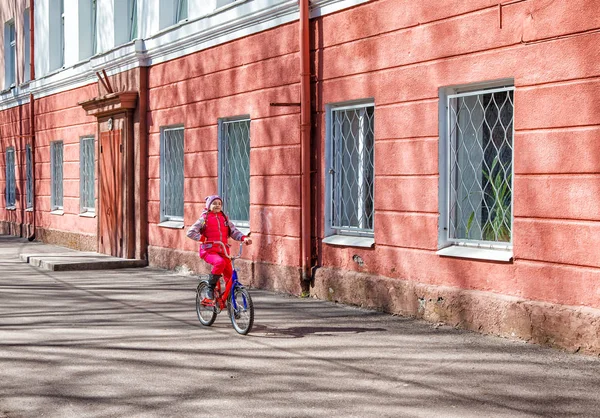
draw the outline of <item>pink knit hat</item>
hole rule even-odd
[[[221,200],[222,203],[222,198],[218,195],[212,195],[207,197],[206,196],[205,202],[206,200],[206,209],[210,209],[210,205],[212,204],[214,200]]]

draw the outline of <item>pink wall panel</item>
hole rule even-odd
[[[432,137],[438,135],[438,100],[431,100],[429,101],[406,103],[398,105],[382,107],[377,107],[376,101],[375,120],[375,139],[393,139],[423,137]]]
[[[438,213],[438,207],[437,203],[438,193],[438,176],[407,177],[405,176],[381,176],[375,178],[375,211],[381,210]]]
[[[156,88],[150,97],[149,106],[150,110],[164,108],[238,94],[245,92],[297,83],[299,78],[299,61],[297,55],[288,55],[264,61],[230,69],[207,75],[197,74],[193,78],[185,79],[175,84],[171,84]]]
[[[296,145],[284,146],[251,149],[250,158],[250,176],[279,175],[285,174],[290,175],[300,175],[300,162],[301,152],[300,147]]]
[[[591,175],[552,175],[516,176],[514,184],[515,193],[514,211],[516,217],[522,217],[585,220],[600,220],[600,174]]]
[[[317,36],[317,45],[325,47],[348,42],[379,33],[384,33],[448,18],[487,8],[497,10],[498,1],[494,0],[445,0],[443,8],[437,0],[382,0],[384,1],[370,2],[363,6],[351,9],[341,14],[326,15],[315,23]]]
[[[278,27],[270,31],[260,33],[232,42],[209,49],[205,51],[151,67],[149,73],[149,85],[151,89],[163,85],[194,77],[232,68],[297,52],[299,48],[298,33],[296,25],[292,23]],[[175,67],[178,71],[172,71]],[[277,38],[277,42],[272,41]]]
[[[438,172],[438,137],[433,138],[428,138],[412,140],[399,140],[377,141],[375,144],[375,175],[436,175]]]
[[[557,128],[575,126],[600,125],[600,80],[596,79],[576,81],[537,87],[517,89],[515,93],[515,130],[546,128]]]
[[[439,21],[430,24],[419,25],[405,30],[401,30],[362,39],[358,41],[323,49],[322,55],[323,67],[323,78],[328,79],[346,75],[373,71],[437,59],[512,45],[519,43],[521,39],[521,32],[510,27],[503,30],[490,30],[498,25],[498,8],[493,8],[450,19]],[[508,21],[506,25],[515,25]]]
[[[279,236],[300,237],[300,210],[298,207],[266,206],[252,205],[250,209],[250,220],[252,229],[259,232],[269,240],[269,236]]]
[[[300,139],[299,124],[300,122],[298,113],[260,119],[252,119],[251,128],[251,147],[256,148],[283,145],[299,144]]]
[[[251,189],[250,200],[250,204],[259,204],[289,206],[300,206],[300,176],[285,176],[255,176],[250,178],[250,191]]]
[[[407,213],[389,212],[379,211],[375,218],[375,239],[378,244],[410,248],[433,250],[437,250],[437,242],[438,216],[435,214]]]
[[[515,258],[583,266],[600,267],[600,252],[591,250],[600,246],[600,222],[580,221],[564,221],[520,218],[515,218],[514,223],[514,252]]]
[[[554,130],[547,130],[532,132],[519,132],[515,134],[514,168],[516,174],[570,173],[600,173],[600,131],[600,125],[581,128],[570,128]]]

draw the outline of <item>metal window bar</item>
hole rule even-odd
[[[14,208],[16,204],[16,189],[15,166],[15,149],[11,147],[6,149],[6,208]]]
[[[161,202],[162,220],[168,220],[183,221],[184,201],[184,173],[183,169],[184,159],[184,128],[169,128],[163,130],[163,155],[161,160],[162,166],[162,176],[161,180],[162,198]]]
[[[177,23],[188,18],[188,0],[178,0],[177,6],[176,17],[176,22],[174,23]]]
[[[238,120],[221,121],[221,190],[224,201],[224,207],[230,219],[238,226],[249,227],[250,197],[249,189],[250,185],[250,119],[238,119]]]
[[[448,200],[448,240],[456,244],[467,245],[488,246],[492,248],[502,248],[512,243],[513,144],[514,128],[514,87],[499,88],[458,94],[448,96],[448,160],[449,165]]]
[[[94,138],[92,137],[81,139],[80,162],[80,198],[81,202],[80,204],[82,212],[95,212],[95,193],[94,189],[95,177],[95,153]]]
[[[26,144],[26,204],[26,209],[33,208],[33,176],[32,155],[31,148],[30,144]]]
[[[130,31],[130,40],[133,40],[137,38],[137,0],[130,0],[130,17],[129,21],[130,27],[129,25]]]
[[[374,106],[369,106],[338,108],[332,111],[332,124],[333,166],[330,172],[332,176],[331,228],[341,233],[361,234],[372,235],[374,228]]]
[[[52,194],[51,199],[52,205],[52,209],[63,209],[63,142],[53,142],[51,147],[52,177],[51,181],[52,185]]]

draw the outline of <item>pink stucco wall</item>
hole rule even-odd
[[[270,102],[297,102],[299,94],[298,81],[299,66],[297,54],[299,48],[295,24],[282,27],[149,68],[149,245],[159,247],[196,251],[196,243],[186,238],[184,230],[159,227],[160,217],[160,127],[172,125],[183,125],[185,149],[184,166],[184,214],[186,229],[196,220],[204,206],[204,198],[218,191],[218,118],[250,115],[251,121],[250,187],[251,225],[256,244],[249,248],[245,257],[290,266],[299,266],[299,221],[300,155],[299,150],[298,107],[272,107]]]
[[[600,0],[541,1],[529,0],[499,7],[497,0],[444,1],[380,0],[311,20],[313,86],[313,140],[321,161],[314,176],[318,187],[317,216],[318,238],[324,238],[325,142],[325,105],[363,98],[375,98],[375,249],[319,245],[321,267],[335,269],[347,283],[360,273],[433,286],[444,286],[557,304],[600,308],[600,163]],[[292,23],[149,68],[148,85],[148,244],[165,252],[179,250],[194,253],[197,245],[185,237],[185,230],[160,227],[160,127],[184,125],[185,158],[184,215],[186,228],[196,220],[204,205],[204,197],[217,191],[218,161],[217,119],[247,114],[251,117],[250,194],[250,221],[255,243],[244,256],[249,260],[287,267],[300,266],[300,162],[299,107],[270,107],[271,102],[299,102],[299,45],[297,24]],[[439,88],[487,81],[513,78],[515,86],[514,187],[513,263],[468,260],[438,256]],[[81,135],[95,134],[95,119],[87,116],[77,103],[98,95],[96,84],[36,100],[36,127],[38,136],[36,201],[41,227],[95,235],[97,220],[79,217],[78,141]],[[65,140],[65,216],[49,215],[50,193],[49,140]],[[5,138],[15,131],[16,109],[0,112],[0,135]],[[11,213],[1,210],[0,220],[7,220]],[[361,266],[352,260],[357,254],[364,262]],[[25,125],[27,108],[23,107]]]
[[[375,250],[322,246],[324,265],[424,283],[480,290],[554,303],[600,307],[600,253],[594,250],[600,243],[600,83],[599,14],[588,11],[600,9],[599,1],[549,2],[529,1],[502,7],[502,29],[499,25],[499,9],[497,1],[453,1],[434,7],[428,2],[382,0],[314,21],[317,78],[322,81],[317,94],[320,113],[327,103],[375,97]],[[514,263],[506,264],[440,257],[436,255],[438,222],[438,91],[440,87],[482,82],[513,77],[515,85]],[[325,127],[321,122],[319,140],[324,147]],[[365,262],[359,267],[351,258],[357,253]]]
[[[37,221],[38,226],[53,230],[88,235],[96,235],[97,227],[97,218],[80,217],[80,190],[79,186],[80,172],[79,160],[80,156],[80,137],[89,136],[97,137],[97,126],[95,117],[89,117],[78,103],[87,100],[97,95],[97,84],[92,84],[84,87],[45,97],[36,100],[34,109],[35,115],[36,143],[36,188],[35,192]],[[50,142],[63,140],[63,203],[64,215],[51,214],[51,196]],[[96,171],[96,198],[97,196],[97,169]]]

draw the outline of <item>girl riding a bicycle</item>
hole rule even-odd
[[[248,245],[252,243],[251,239],[236,228],[235,226],[222,211],[222,199],[217,195],[211,195],[206,198],[206,207],[196,222],[191,226],[187,232],[187,236],[196,241],[200,241],[199,255],[203,260],[212,265],[211,275],[209,281],[209,291],[207,295],[208,299],[214,299],[214,289],[218,280],[223,276],[226,281],[232,280],[232,265],[229,256],[229,245],[224,246],[213,244],[213,242],[222,242],[226,244],[229,237],[242,242]],[[227,250],[227,254],[223,253]]]

